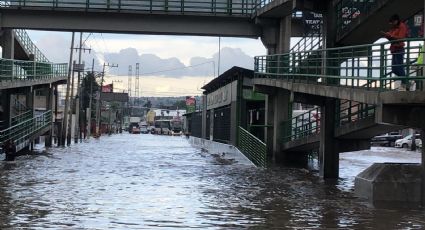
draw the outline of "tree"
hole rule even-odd
[[[84,90],[82,93],[82,108],[84,109],[89,107],[90,96],[91,88],[92,90],[92,97],[93,95],[92,108],[94,105],[94,103],[96,99],[95,95],[100,91],[100,86],[96,81],[95,74],[91,72],[90,72],[83,78],[82,82],[82,86]]]
[[[173,107],[180,109],[185,109],[186,107],[186,101],[184,100],[179,100],[173,103]]]

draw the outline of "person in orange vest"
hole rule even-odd
[[[399,40],[406,39],[408,35],[408,28],[406,24],[400,20],[400,16],[396,14],[391,16],[389,20],[389,25],[390,23],[391,29],[387,32],[383,32],[383,34],[388,40],[393,41],[390,47],[390,51],[392,55],[392,71],[395,75],[400,76],[406,76],[405,68],[403,64],[404,62],[404,56],[405,52],[404,48],[405,44],[403,41],[394,41]],[[402,87],[406,88],[408,82],[407,78],[402,80]]]

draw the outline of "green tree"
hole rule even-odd
[[[93,96],[92,105],[92,112],[94,109],[93,110],[94,106],[95,105],[97,92],[101,91],[100,90],[100,85],[101,84],[97,83],[95,74],[91,72],[90,72],[83,78],[82,82],[82,86],[84,90],[82,93],[82,107],[84,110],[89,107],[90,95],[91,90],[92,92],[92,98]]]

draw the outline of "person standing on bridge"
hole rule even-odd
[[[390,51],[392,55],[392,72],[399,77],[406,76],[404,65],[403,66],[404,60],[404,56],[405,52],[404,48],[405,44],[403,41],[396,41],[399,40],[406,39],[408,35],[408,28],[406,24],[400,20],[400,16],[396,14],[391,16],[389,20],[389,25],[390,23],[391,29],[387,32],[382,32],[385,37],[389,40],[395,42],[391,42]],[[401,88],[402,90],[407,88],[408,78],[401,80]]]

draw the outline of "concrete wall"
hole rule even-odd
[[[228,159],[233,159],[239,164],[247,165],[256,167],[255,166],[255,165],[243,154],[234,146],[220,143],[212,141],[194,137],[190,137],[189,140],[190,144],[195,147],[199,148],[203,148],[209,151],[208,152],[208,153],[222,155],[220,154],[224,153],[226,154],[221,158]]]

